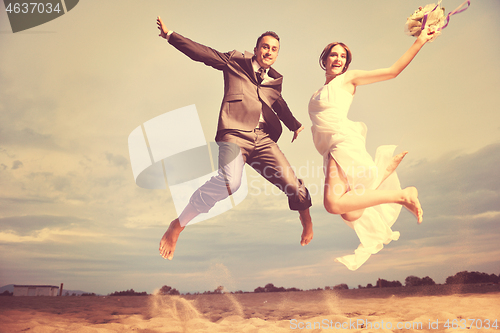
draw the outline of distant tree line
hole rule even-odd
[[[457,273],[453,276],[449,276],[446,280],[445,284],[476,284],[481,283],[496,284],[500,283],[500,275],[475,272],[462,271]],[[428,276],[422,278],[411,275],[405,278],[405,287],[426,286],[431,286],[436,284],[433,279]],[[304,290],[293,287],[292,288],[276,287],[273,283],[269,283],[262,287],[258,287],[254,289],[253,293],[280,292],[302,291]],[[358,285],[358,289],[371,288],[404,287],[400,281],[390,281],[379,278],[375,284],[368,283],[365,287]],[[136,292],[132,289],[125,291],[116,291],[108,296],[142,296],[149,295],[145,292]],[[165,284],[157,293],[161,295],[182,295],[178,290]],[[227,292],[222,285],[212,291],[196,292],[192,295],[221,294]],[[348,284],[343,283],[333,286],[325,286],[324,290],[343,290],[349,289]],[[0,296],[9,296],[9,292],[5,290]],[[95,293],[86,293],[81,296],[95,296]],[[230,293],[235,294],[247,293],[240,290]],[[314,289],[310,289],[310,291],[324,289],[319,288]],[[191,295],[191,293],[186,293],[186,295]]]
[[[275,287],[273,283],[269,283],[264,286],[266,287],[260,287],[260,286],[255,289],[254,288],[254,293],[273,292],[282,292],[297,291],[301,291],[303,290],[299,289],[292,287],[293,288]]]
[[[461,271],[457,273],[453,276],[449,276],[446,280],[445,284],[466,284],[487,283],[494,283],[496,284],[500,282],[500,273],[499,275],[476,272]]]
[[[467,284],[490,283],[498,284],[500,281],[500,273],[499,275],[476,272],[461,271],[453,276],[447,277],[445,284],[449,285],[452,284]],[[435,285],[436,284],[433,279],[428,276],[421,278],[412,275],[405,278],[405,284],[406,287]],[[369,283],[366,287],[359,285],[358,286],[359,289],[366,288],[372,288],[379,287],[377,288],[390,287],[402,287],[402,284],[398,281],[394,281],[390,282],[386,280],[379,278],[375,286]]]
[[[158,294],[163,295],[180,295],[180,292],[176,289],[166,285],[165,285],[159,290]]]
[[[461,271],[452,276],[446,277],[445,285],[462,284],[496,284],[500,283],[500,275],[483,273],[475,271],[471,272],[465,271]],[[436,284],[433,279],[428,276],[422,278],[411,275],[405,278],[405,287],[427,286],[431,286]],[[273,283],[269,283],[262,287],[258,287],[254,289],[253,293],[280,292],[302,291],[304,290],[293,287],[292,288],[276,287]],[[368,283],[365,287],[358,285],[358,289],[371,288],[404,287],[400,281],[390,281],[379,278],[375,284]],[[115,291],[107,296],[147,296],[147,292],[136,292],[132,289],[124,291]],[[165,284],[157,293],[161,295],[182,295],[178,290]],[[223,286],[219,286],[213,291],[196,292],[192,295],[221,294],[228,292]],[[325,286],[324,290],[344,290],[349,289],[348,284],[343,283],[333,286]],[[13,296],[13,293],[5,290],[0,296]],[[84,293],[80,296],[96,296],[96,293]],[[240,290],[235,292],[230,293],[237,294],[247,293]],[[322,290],[320,287],[315,289],[309,291]],[[70,296],[68,292],[64,296]],[[71,296],[77,296],[74,292]],[[191,293],[186,293],[186,295],[191,295]]]
[[[108,295],[109,296],[145,296],[149,295],[145,292],[136,292],[132,289],[125,291],[116,291]]]
[[[342,290],[349,289],[348,285],[344,283],[340,284],[339,284],[332,287],[328,286],[325,286],[324,290]]]
[[[390,281],[383,279],[381,279],[379,278],[376,283],[375,286],[370,283],[369,283],[364,287],[360,285],[358,285],[358,289],[371,288],[377,288],[396,287],[401,287],[403,286],[401,282],[396,280],[397,281]]]
[[[405,280],[405,286],[420,286],[429,285],[433,285],[437,284],[433,281],[433,279],[428,276],[421,278],[414,276],[408,276]]]

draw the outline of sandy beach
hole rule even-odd
[[[382,288],[343,290],[326,290],[294,292],[170,296],[135,296],[42,297],[0,297],[0,332],[15,332],[89,332],[140,332],[144,333],[161,332],[329,332],[337,331],[348,332],[477,332],[498,331],[500,316],[500,285],[464,285],[444,286],[439,285],[424,287]]]

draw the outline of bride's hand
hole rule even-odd
[[[431,41],[435,36],[436,31],[435,28],[426,27],[420,34],[417,39],[421,40],[424,43]]]

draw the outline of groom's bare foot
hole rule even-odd
[[[300,216],[299,216],[301,223],[303,227],[303,231],[301,237],[301,245],[304,246],[310,243],[310,242],[313,238],[313,226],[311,217],[309,211],[309,209],[305,209],[307,210],[299,211]]]
[[[401,162],[404,157],[408,154],[408,151],[405,151],[401,153],[393,157],[393,158],[390,164],[386,168],[383,180],[384,180],[388,177],[394,172]]]
[[[423,211],[420,204],[418,197],[418,192],[416,188],[414,187],[408,187],[403,190],[403,198],[401,204],[406,208],[412,213],[415,215],[419,224],[422,222],[423,216]]]
[[[175,249],[178,238],[184,227],[181,227],[179,220],[175,219],[170,223],[169,227],[163,236],[160,242],[160,248],[159,246],[160,255],[165,259],[172,260],[174,256]]]

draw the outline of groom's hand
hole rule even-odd
[[[160,36],[165,39],[167,38],[167,35],[169,31],[163,23],[160,17],[158,15],[157,20],[157,25],[160,32],[159,36]]]
[[[297,138],[299,134],[304,128],[303,124],[300,128],[295,131],[294,130],[294,135],[291,142],[292,142]]]

